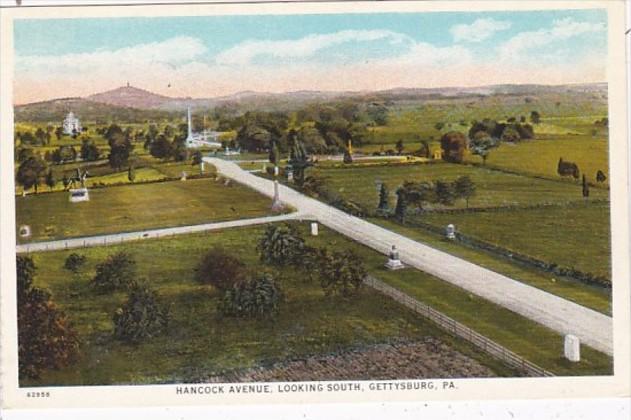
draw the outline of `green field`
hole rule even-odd
[[[488,212],[452,215],[442,214],[428,214],[421,217],[423,221],[444,227],[447,223],[454,223],[460,232],[545,261],[576,268],[581,271],[611,278],[611,257],[610,234],[609,203],[584,203],[580,202],[571,206],[536,209],[521,209],[508,212]]]
[[[90,202],[70,203],[68,193],[64,192],[57,192],[16,197],[17,226],[25,224],[31,226],[32,236],[29,240],[37,241],[129,231],[134,231],[152,228],[178,226],[261,216],[270,214],[270,200],[254,191],[234,182],[227,187],[221,182],[208,179],[161,182],[94,189],[90,190]]]
[[[274,321],[221,318],[217,310],[218,293],[209,286],[200,286],[193,279],[194,269],[202,254],[214,245],[219,244],[241,259],[255,272],[263,269],[256,253],[256,240],[262,233],[265,227],[251,227],[217,232],[88,249],[77,251],[87,256],[86,267],[76,276],[62,268],[64,259],[71,251],[34,254],[34,259],[39,268],[35,285],[51,290],[54,299],[74,323],[82,340],[83,357],[77,365],[58,371],[50,371],[37,381],[23,381],[30,385],[76,385],[192,382],[225,372],[307,355],[320,354],[395,340],[414,340],[429,336],[438,337],[456,350],[472,356],[490,367],[499,375],[516,375],[511,370],[465,343],[449,336],[392,300],[365,287],[355,299],[324,296],[319,283],[306,281],[304,275],[289,268],[279,272],[285,299],[279,315]],[[94,272],[94,266],[110,254],[122,250],[131,253],[137,262],[138,274],[157,290],[163,303],[171,307],[172,321],[167,334],[138,345],[124,345],[112,339],[112,314],[125,298],[124,293],[95,294],[88,283]],[[375,257],[375,253],[352,243],[323,228],[318,238],[308,237],[310,245],[351,246],[360,250],[362,255]],[[592,354],[588,350],[577,370],[593,369]]]
[[[375,218],[370,221],[407,237],[466,260],[513,279],[519,281],[606,314],[611,315],[611,295],[609,291],[599,287],[591,286],[575,280],[566,279],[544,271],[530,267],[499,257],[492,253],[464,246],[461,243],[446,239],[443,235],[439,235],[417,227],[405,226],[388,220]]]
[[[585,136],[555,136],[550,138],[525,141],[515,144],[504,143],[498,148],[491,151],[487,160],[487,165],[527,174],[538,175],[555,178],[560,178],[557,172],[559,158],[576,163],[581,173],[585,175],[589,182],[596,183],[596,172],[601,169],[609,178],[608,153],[608,145],[605,139],[596,139]],[[467,159],[472,162],[481,162],[481,158],[470,155]],[[608,185],[608,180],[603,185]]]
[[[405,181],[431,181],[440,179],[450,181],[462,175],[468,175],[476,185],[477,193],[469,202],[469,207],[488,207],[570,202],[582,199],[581,186],[577,184],[553,181],[511,174],[484,168],[445,163],[357,168],[322,169],[316,168],[309,171],[325,179],[325,185],[331,191],[339,193],[343,197],[362,205],[369,210],[376,208],[378,201],[377,181],[384,182],[390,190],[391,208],[395,205],[395,191]],[[600,189],[592,189],[591,198],[607,198],[608,191]],[[467,205],[463,200],[456,202],[453,208],[463,208]]]

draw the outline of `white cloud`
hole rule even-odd
[[[132,68],[136,67],[137,71],[150,64],[159,64],[175,66],[197,58],[204,54],[207,50],[204,44],[198,39],[190,37],[175,37],[161,42],[142,44],[111,51],[99,51],[88,53],[75,53],[58,56],[46,55],[18,56],[16,60],[16,67],[19,72],[36,73],[40,72],[49,73],[72,73],[77,74],[105,69],[111,70]]]
[[[511,26],[511,22],[505,21],[501,21],[490,18],[481,18],[468,25],[464,24],[453,25],[450,30],[455,42],[480,42],[494,35],[496,32],[509,29]]]
[[[606,27],[603,23],[580,22],[568,17],[554,21],[552,27],[535,31],[522,32],[516,35],[498,47],[499,54],[500,58],[504,60],[514,58],[527,51],[565,40],[587,33],[600,32],[605,31]]]
[[[245,65],[250,63],[258,56],[269,56],[277,58],[306,58],[312,56],[317,52],[326,48],[350,42],[371,42],[385,40],[391,44],[399,44],[405,42],[413,42],[410,38],[402,34],[386,30],[345,30],[328,34],[313,34],[294,40],[247,40],[218,54],[215,59],[218,65]]]

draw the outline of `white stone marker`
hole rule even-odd
[[[576,362],[580,362],[580,342],[579,338],[570,334],[566,334],[564,342],[564,355],[569,361]]]
[[[280,167],[276,166],[274,168],[274,176],[278,176],[279,174],[279,168]]]
[[[455,226],[452,224],[448,224],[446,227],[446,235],[447,239],[452,239],[450,240],[456,239],[455,232]]]
[[[318,236],[318,234],[319,226],[317,222],[312,222],[311,225],[311,235],[314,236]]]

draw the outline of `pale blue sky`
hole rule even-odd
[[[129,78],[133,84],[167,93],[166,86],[174,81],[174,94],[228,94],[235,90],[358,89],[418,85],[425,81],[432,85],[464,85],[489,84],[496,77],[498,83],[511,82],[510,73],[514,73],[514,83],[529,83],[525,67],[533,67],[543,83],[559,82],[562,74],[566,74],[567,82],[595,81],[604,70],[606,54],[606,12],[602,10],[566,10],[560,11],[457,13],[396,13],[325,15],[188,17],[22,20],[15,22],[15,48],[17,56],[16,101],[21,102],[35,99],[33,85],[49,85],[42,95],[56,95],[59,90],[52,87],[74,79],[74,86],[64,88],[78,95],[90,94],[84,79],[91,79],[93,88],[98,90],[110,83],[115,87]],[[467,74],[439,77],[445,67],[486,69],[478,84]],[[336,84],[322,78],[333,72],[342,74]],[[541,66],[549,66],[550,78],[541,73]],[[409,75],[417,71],[427,76],[414,78]],[[402,74],[388,78],[395,68]],[[302,83],[295,72],[303,72]],[[201,79],[207,87],[200,92]],[[213,80],[214,89],[206,85]]]

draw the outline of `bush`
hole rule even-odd
[[[95,288],[98,292],[103,293],[117,290],[126,289],[134,284],[135,270],[135,262],[129,254],[122,252],[108,256],[106,260],[96,266],[96,274],[92,282]]]
[[[58,369],[69,365],[79,358],[79,340],[76,332],[63,312],[58,309],[51,299],[50,294],[45,290],[33,287],[33,280],[36,270],[35,264],[31,258],[17,256],[18,320],[18,337],[19,373],[20,377],[38,378],[45,369]]]
[[[447,133],[441,137],[441,147],[443,151],[443,160],[454,163],[461,163],[463,160],[464,152],[467,148],[467,139],[463,133],[453,131]]]
[[[356,254],[349,250],[331,253],[327,250],[322,250],[320,256],[319,267],[319,274],[322,287],[326,295],[338,294],[347,297],[354,295],[361,286],[363,281],[367,274],[363,262]]]
[[[282,293],[274,278],[269,274],[265,273],[258,277],[247,281],[234,284],[231,288],[226,291],[219,307],[220,311],[226,316],[246,318],[267,318],[275,316],[278,312],[280,303],[282,300]]]
[[[209,284],[218,289],[223,291],[244,280],[245,276],[245,265],[230,253],[221,247],[214,247],[207,252],[202,258],[196,269],[195,277],[198,282],[204,284]]]
[[[295,264],[300,262],[300,259],[303,254],[305,244],[303,239],[292,225],[285,224],[283,225],[269,225],[261,238],[257,247],[261,261],[267,264],[282,266]]]
[[[169,314],[168,309],[159,305],[156,292],[151,290],[145,285],[134,284],[131,289],[126,302],[119,308],[115,312],[113,317],[115,338],[130,343],[137,343],[146,339],[157,336],[165,331],[169,321]]]
[[[64,264],[64,268],[76,274],[85,263],[86,259],[85,255],[80,255],[76,253],[71,253],[66,259]]]

